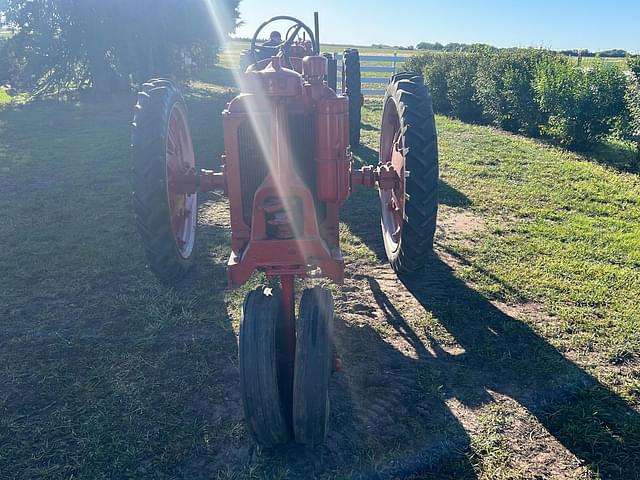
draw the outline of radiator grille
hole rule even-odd
[[[251,212],[255,192],[269,172],[267,161],[259,145],[251,123],[246,121],[239,128],[238,135],[241,182],[244,221],[249,225],[251,224]],[[324,203],[317,201],[314,158],[315,142],[314,114],[290,114],[289,119],[289,125],[292,153],[296,170],[299,176],[307,185],[315,199],[317,213],[320,221],[326,217],[326,207]],[[271,137],[267,148],[271,149]]]
[[[254,194],[257,189],[267,176],[268,170],[267,160],[261,149],[253,128],[250,122],[246,121],[239,126],[238,133],[238,140],[241,190],[242,197],[243,215],[244,220],[247,225],[251,225],[251,218]],[[271,141],[270,137],[267,141]]]

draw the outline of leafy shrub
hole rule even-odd
[[[483,118],[482,109],[476,99],[476,94],[475,81],[480,55],[472,53],[454,55],[450,64],[450,68],[446,76],[446,81],[448,90],[447,95],[451,108],[452,115],[466,121],[479,121]]]
[[[422,73],[431,91],[434,111],[442,114],[451,115],[466,121],[477,121],[481,119],[481,109],[475,98],[474,80],[479,59],[479,54],[473,53],[462,53],[428,52],[411,58],[405,64],[405,69]]]
[[[613,133],[624,139],[638,140],[640,133],[640,95],[637,91],[640,80],[640,60],[630,58],[629,66],[636,83],[628,88],[625,75],[620,68],[597,61],[589,68],[582,68],[571,64],[566,57],[545,50],[523,49],[512,49],[472,53],[426,52],[407,60],[405,69],[423,73],[432,93],[434,110],[438,113],[449,115],[468,121],[491,121],[503,129],[531,136],[546,135],[555,142],[574,149],[583,149]]]
[[[451,104],[448,97],[447,74],[450,68],[450,61],[453,54],[429,52],[411,57],[404,65],[404,70],[423,74],[426,83],[429,87],[431,93],[434,112],[447,115],[451,114]]]
[[[635,80],[640,81],[640,56],[635,56],[637,57],[628,57],[627,62],[629,70],[635,79]]]
[[[628,137],[636,143],[638,153],[637,160],[640,164],[640,75],[637,77],[633,76],[628,83],[625,99],[628,111],[629,111],[630,119],[627,131],[628,133]]]
[[[561,58],[546,51],[529,49],[519,50],[503,50],[494,55],[485,56],[479,63],[475,83],[477,92],[476,97],[483,110],[485,117],[505,130],[521,133],[531,136],[537,136],[541,125],[546,121],[546,116],[541,112],[535,99],[534,79],[539,64],[544,61],[555,61],[562,62]]]
[[[577,68],[565,62],[551,60],[540,65],[536,74],[534,85],[538,103],[541,109],[548,117],[548,122],[541,130],[559,144],[576,149],[583,149],[609,135],[615,126],[623,121],[626,110],[625,102],[626,80],[623,72],[617,67],[598,62],[588,69]]]

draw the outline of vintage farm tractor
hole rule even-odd
[[[222,191],[230,198],[231,252],[228,262],[229,287],[241,287],[257,270],[265,273],[269,285],[249,292],[243,304],[239,344],[240,380],[247,428],[258,443],[268,446],[286,443],[293,436],[298,443],[317,444],[325,438],[329,415],[328,383],[333,367],[331,332],[333,305],[331,291],[318,285],[302,290],[296,323],[295,278],[302,288],[314,278],[327,278],[337,284],[343,283],[344,261],[339,242],[339,209],[357,185],[379,189],[382,233],[387,257],[398,274],[419,271],[432,248],[437,212],[438,167],[435,125],[430,96],[421,76],[409,72],[393,76],[384,96],[378,165],[355,167],[349,144],[349,114],[357,100],[359,121],[360,95],[356,99],[337,94],[328,85],[328,58],[320,55],[317,14],[314,30],[293,17],[275,17],[260,26],[251,43],[249,67],[239,76],[242,93],[233,99],[222,113],[225,148],[221,172],[197,169],[184,100],[172,82],[160,78],[147,82],[139,95],[133,123],[134,205],[136,221],[151,269],[167,284],[183,276],[193,262],[197,228],[197,192]],[[257,45],[260,34],[274,20],[293,23],[279,45]]]

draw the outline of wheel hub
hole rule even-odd
[[[405,169],[404,146],[402,140],[400,121],[395,105],[387,105],[383,117],[381,133],[380,165],[395,173],[393,185],[380,185],[380,194],[382,210],[382,224],[385,241],[389,243],[394,251],[399,247],[404,221],[405,179]]]
[[[195,158],[185,113],[180,105],[176,104],[171,111],[166,144],[166,163],[167,195],[171,228],[179,254],[184,258],[189,258],[193,249],[195,238],[197,199],[196,194],[187,194],[176,191],[171,187],[179,179],[185,175],[195,172]]]

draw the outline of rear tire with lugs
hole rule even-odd
[[[149,266],[162,282],[171,283],[184,275],[192,265],[196,235],[197,213],[197,198],[195,193],[190,195],[174,193],[171,188],[171,179],[173,174],[195,169],[195,159],[191,137],[186,117],[186,107],[180,92],[169,80],[156,79],[143,84],[143,90],[139,92],[132,127],[133,187],[133,203],[136,225],[141,238]]]
[[[382,230],[386,254],[393,269],[400,274],[407,274],[420,270],[424,265],[428,255],[432,252],[438,208],[438,183],[439,179],[437,137],[435,121],[430,92],[424,84],[423,77],[413,73],[401,73],[392,77],[385,94],[382,121],[379,160],[381,164],[392,164],[400,177],[399,183],[391,193],[380,191],[382,214]]]
[[[349,135],[350,145],[352,149],[356,149],[360,146],[361,126],[362,93],[361,80],[361,67],[358,49],[346,49],[343,54],[343,79],[344,93],[348,96],[349,110]]]

